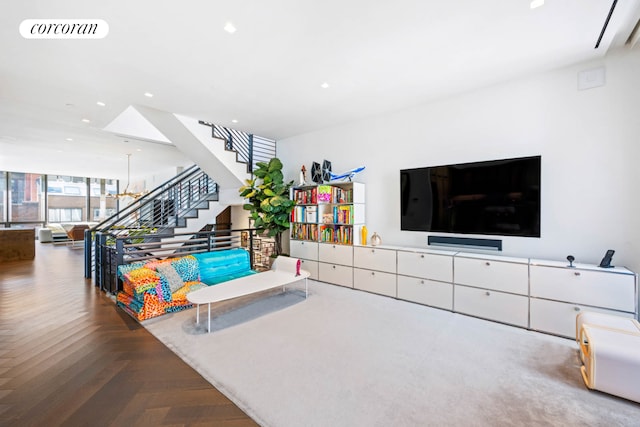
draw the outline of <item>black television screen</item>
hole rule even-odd
[[[479,234],[532,237],[540,237],[540,206],[541,156],[527,157],[400,170],[401,194],[401,230],[470,234]]]

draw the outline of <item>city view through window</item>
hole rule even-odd
[[[47,175],[31,173],[11,172],[0,172],[0,227],[22,226],[27,227],[51,223],[100,222],[117,212],[117,199],[113,196],[118,193],[118,184],[117,180],[56,175]]]

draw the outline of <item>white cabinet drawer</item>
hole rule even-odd
[[[325,282],[353,288],[353,268],[341,265],[321,263],[318,264],[318,280]]]
[[[318,280],[318,262],[305,259],[300,259],[301,263],[301,269],[308,271],[310,274],[310,278],[314,280]]]
[[[319,244],[319,251],[318,260],[321,262],[351,266],[353,265],[353,246],[348,246],[333,244]]]
[[[635,312],[635,276],[631,274],[623,274],[566,268],[559,268],[531,265],[531,296],[567,302],[630,312]]]
[[[446,282],[453,282],[453,257],[451,256],[422,253],[408,252],[398,251],[397,256],[397,270],[398,274],[435,280]]]
[[[354,268],[354,278],[353,287],[359,289],[379,294],[395,297],[396,295],[396,274]]]
[[[354,247],[353,262],[354,267],[386,272],[392,273],[396,273],[396,251],[394,250],[383,249],[368,247]]]
[[[529,278],[528,267],[528,263],[521,263],[497,261],[492,259],[470,258],[464,258],[454,257],[455,273],[454,278],[455,284],[461,284],[465,285],[525,295],[529,294],[528,284]]]
[[[582,311],[589,311],[605,313],[626,317],[633,318],[632,314],[598,308],[581,306],[580,305],[547,300],[534,298],[530,299],[530,329],[550,333],[576,339],[576,316]]]
[[[435,281],[413,277],[397,275],[397,297],[401,299],[444,309],[453,310],[453,285],[449,283]]]
[[[508,294],[500,292],[474,288],[463,286],[455,286],[454,291],[454,311],[523,327],[528,327],[528,317],[529,299],[527,296]]]
[[[316,242],[294,240],[290,240],[290,252],[292,257],[311,260],[318,260],[318,243]]]

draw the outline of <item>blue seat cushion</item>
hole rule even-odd
[[[251,268],[249,255],[248,251],[239,248],[214,252],[201,253],[192,255],[198,260],[200,275],[200,281],[208,285],[212,285],[240,277],[256,273]]]

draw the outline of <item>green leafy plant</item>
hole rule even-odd
[[[249,202],[243,205],[244,209],[250,211],[250,216],[253,221],[253,225],[259,234],[264,234],[275,239],[275,248],[274,252],[276,256],[282,254],[282,233],[290,228],[290,215],[296,203],[289,198],[289,191],[294,181],[284,182],[282,170],[282,162],[277,158],[272,158],[269,163],[261,162],[256,163],[256,168],[253,179],[246,180],[246,184],[240,188],[240,196],[245,198]]]

